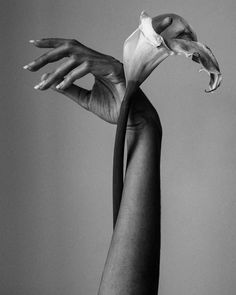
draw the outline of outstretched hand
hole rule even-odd
[[[35,86],[35,89],[44,90],[51,88],[69,97],[86,109],[92,112],[104,120],[110,123],[117,123],[120,107],[125,91],[125,78],[122,63],[110,56],[100,53],[85,46],[76,40],[56,38],[49,38],[38,40],[32,40],[29,42],[39,48],[50,48],[52,49],[24,67],[31,71],[36,71],[48,64],[62,59],[67,58],[61,65],[52,72],[43,75],[39,84]],[[72,83],[90,73],[95,77],[94,85],[91,90],[87,90]]]

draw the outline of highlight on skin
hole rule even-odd
[[[209,89],[204,92],[213,92],[221,85],[222,77],[217,60],[209,47],[197,41],[197,36],[191,27],[184,18],[175,14],[165,14],[152,18],[145,12],[142,12],[140,16],[140,25],[126,40],[124,44],[123,55],[123,60],[126,82],[126,91],[121,105],[116,134],[114,150],[113,167],[113,225],[115,225],[119,210],[120,204],[122,198],[123,184],[123,170],[124,152],[125,136],[129,110],[133,98],[135,99],[135,92],[138,88],[158,65],[170,55],[183,55],[202,65],[201,71],[206,71],[210,78]]]

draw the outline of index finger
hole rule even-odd
[[[42,48],[55,48],[62,45],[66,43],[68,43],[72,41],[71,39],[57,38],[41,38],[43,39],[35,40],[30,40],[30,44],[31,43],[37,47]]]

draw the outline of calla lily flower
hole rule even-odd
[[[202,65],[202,70],[205,70],[210,76],[209,90],[204,91],[211,92],[217,89],[221,82],[222,78],[217,61],[211,50],[205,45],[197,41],[197,36],[189,24],[181,17],[175,14],[166,14],[151,18],[147,13],[142,12],[140,18],[140,25],[128,38],[124,44],[123,55],[123,59],[126,82],[126,91],[121,105],[119,118],[117,124],[117,128],[115,142],[113,164],[113,214],[114,226],[118,215],[123,189],[123,164],[124,150],[125,134],[129,110],[130,105],[135,92],[143,82],[158,65],[170,55],[184,55],[192,58],[192,60]]]
[[[170,55],[173,54],[166,44],[162,36],[155,32],[152,25],[152,19],[144,12],[142,12],[140,18],[140,24],[138,28],[127,38],[124,44],[123,53],[123,59],[126,81],[129,82],[131,81],[140,85],[161,62]]]
[[[187,57],[191,57],[193,61],[200,63],[202,65],[202,69],[208,73],[210,77],[209,90],[205,92],[211,92],[217,89],[221,83],[222,77],[217,60],[216,59],[209,47],[197,41],[197,36],[189,24],[181,17],[175,14],[165,14],[152,18],[146,13],[142,11],[140,18],[140,25],[127,39],[124,44],[123,57],[125,74],[127,82],[132,81],[136,82],[140,84],[147,78],[157,65],[170,55],[179,55],[183,54]],[[158,25],[168,18],[172,18],[172,23],[158,35],[157,31]]]

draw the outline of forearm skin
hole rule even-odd
[[[142,119],[139,112],[133,112],[134,116],[139,114],[139,124],[127,128],[126,138],[127,144],[127,167],[124,182],[124,187],[118,216],[105,266],[99,291],[99,295],[156,295],[159,277],[160,247],[160,163],[161,141],[162,134],[158,115],[150,103],[145,102],[145,109],[142,109]],[[137,104],[134,108],[138,108]]]

